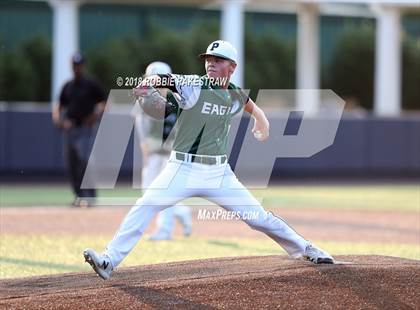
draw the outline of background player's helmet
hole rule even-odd
[[[172,73],[172,70],[170,66],[166,63],[160,61],[156,61],[149,64],[146,69],[145,76],[155,75],[158,74],[165,74]]]
[[[226,41],[221,40],[217,40],[217,41],[212,42],[208,47],[205,53],[199,54],[200,58],[204,58],[206,56],[210,55],[215,56],[229,60],[235,63],[236,65],[237,61],[237,51],[234,46],[230,43]]]

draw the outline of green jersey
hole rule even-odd
[[[208,77],[171,75],[175,88],[182,99],[178,102],[179,108],[176,126],[176,134],[173,149],[176,151],[200,155],[224,155],[227,153],[228,135],[232,118],[242,110],[249,97],[239,88],[230,82],[228,89],[224,89],[212,83]]]

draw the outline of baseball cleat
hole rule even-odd
[[[190,236],[192,232],[191,228],[186,228],[184,231],[184,237],[189,237]]]
[[[96,253],[94,250],[90,249],[86,249],[83,253],[86,262],[89,263],[98,276],[105,280],[109,279],[110,275],[113,270],[112,264],[108,256],[101,254]]]
[[[311,244],[309,244],[306,248],[304,254],[303,253],[303,258],[312,262],[316,264],[334,264],[334,259],[325,251],[318,248]]]

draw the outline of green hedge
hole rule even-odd
[[[11,101],[49,101],[51,85],[51,43],[45,36],[37,36],[24,42],[16,49],[12,51],[7,51],[3,50],[0,54],[0,100]]]
[[[90,72],[108,89],[117,88],[116,81],[117,77],[137,77],[142,75],[146,67],[150,62],[160,60],[170,64],[174,72],[178,73],[193,74],[204,74],[204,68],[202,62],[197,55],[203,51],[211,41],[216,40],[218,31],[216,27],[208,26],[195,27],[195,28],[188,33],[180,33],[172,32],[157,27],[153,27],[147,36],[141,39],[132,37],[127,37],[109,41],[99,48],[91,50],[87,52],[87,65]]]
[[[91,50],[88,54],[88,68],[108,89],[116,88],[116,77],[135,77],[144,72],[146,66],[151,62],[157,60],[168,62],[176,73],[195,74],[205,74],[203,62],[197,55],[205,51],[209,43],[219,38],[217,25],[203,25],[196,27],[188,33],[181,34],[158,28],[154,28],[147,37],[142,40],[129,37],[108,42],[99,49]],[[245,87],[251,89],[251,95],[255,97],[259,88],[294,88],[295,82],[295,43],[286,43],[269,35],[257,37],[247,35],[245,39],[246,44],[245,79]]]
[[[251,31],[247,31],[245,42],[245,87],[250,90],[251,97],[255,99],[259,89],[294,89],[296,82],[295,72],[296,64],[296,59],[295,54],[296,44],[287,40],[278,39],[276,36],[268,34],[260,36],[247,35]]]
[[[324,82],[323,88],[328,88],[333,90],[340,96],[354,105],[360,107],[370,110],[373,106],[374,86],[375,44],[375,29],[370,26],[362,26],[348,29],[341,37],[338,42]],[[402,101],[403,109],[420,109],[420,40],[404,36],[402,46]]]

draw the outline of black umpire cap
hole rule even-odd
[[[72,57],[72,63],[75,65],[83,64],[85,63],[85,59],[81,53],[80,52],[76,52]]]

